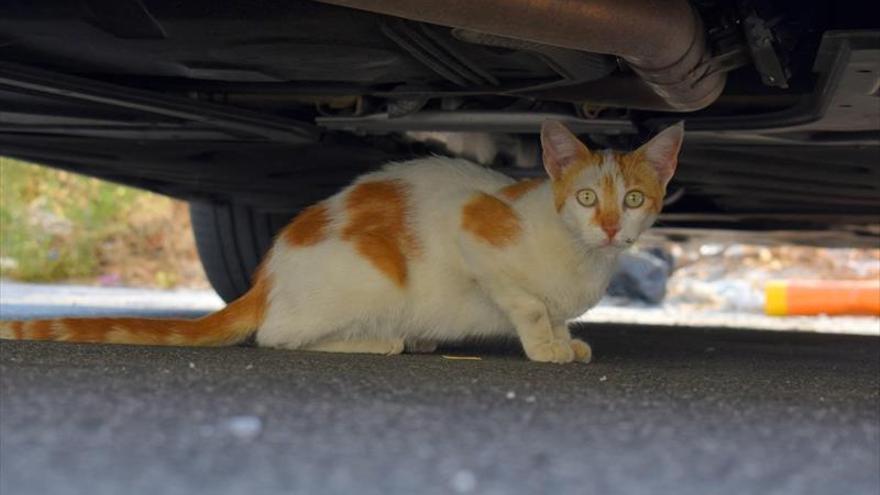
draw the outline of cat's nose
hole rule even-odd
[[[602,228],[608,237],[609,240],[613,240],[615,236],[619,231],[620,230],[618,226],[609,226],[603,225]]]

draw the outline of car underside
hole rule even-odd
[[[542,175],[537,132],[544,119],[561,120],[592,146],[631,149],[668,124],[683,120],[687,130],[685,147],[656,233],[676,240],[718,231],[745,238],[837,245],[877,245],[880,225],[880,11],[874,2],[762,0],[448,0],[206,1],[130,0],[32,1],[8,0],[0,4],[0,154],[152,190],[191,202],[202,256],[240,267],[235,286],[242,286],[277,229],[300,208],[329,195],[357,175],[387,162],[432,154],[463,156],[516,177]]]

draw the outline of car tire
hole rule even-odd
[[[190,202],[190,216],[197,249],[208,280],[221,298],[228,302],[238,298],[249,289],[252,275],[271,245],[277,231],[283,227],[295,213],[283,214],[262,212],[252,207],[225,203]]]

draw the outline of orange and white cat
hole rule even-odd
[[[254,334],[260,346],[335,352],[394,354],[409,350],[430,352],[437,344],[472,337],[518,335],[527,356],[534,361],[561,363],[591,360],[591,349],[585,342],[572,338],[565,323],[595,305],[604,294],[620,252],[629,246],[653,223],[661,208],[667,184],[673,174],[683,137],[683,125],[669,127],[635,152],[591,151],[559,122],[545,122],[541,132],[544,166],[549,178],[519,181],[463,160],[435,157],[395,164],[365,175],[335,195],[302,211],[281,233],[256,274],[250,291],[220,311],[196,320],[164,320],[133,318],[74,319],[4,322],[0,325],[1,338],[164,345],[232,345]]]

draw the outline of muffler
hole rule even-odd
[[[622,58],[657,96],[662,110],[686,112],[704,108],[716,100],[724,88],[725,73],[710,70],[710,52],[700,17],[686,0],[317,0],[325,3],[435,24],[594,53],[610,54]]]

